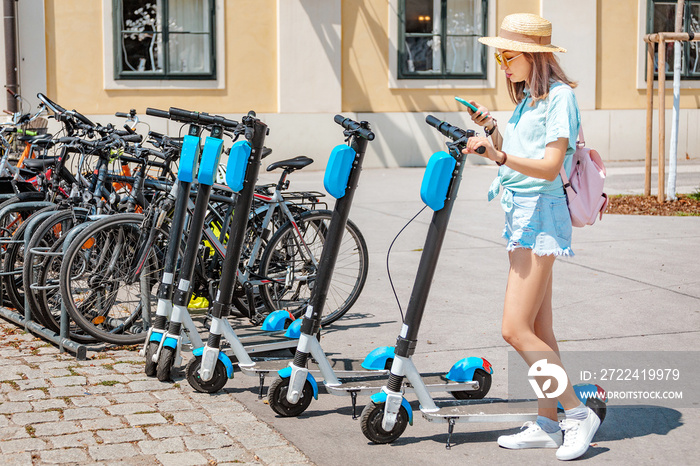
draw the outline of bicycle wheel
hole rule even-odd
[[[57,251],[61,252],[64,237],[76,224],[83,223],[87,218],[88,211],[84,209],[69,209],[56,212],[41,223],[33,233],[25,253],[22,280],[26,285],[24,290],[27,302],[33,317],[45,327],[56,332],[60,332],[61,303],[58,291],[58,281],[60,269],[60,256],[53,255]],[[73,323],[69,328],[70,338],[76,341],[95,342],[94,338],[87,335]],[[42,288],[32,289],[32,284]]]
[[[22,278],[22,273],[25,255],[25,249],[24,234],[30,219],[35,215],[48,211],[55,210],[56,206],[49,206],[35,210],[25,218],[23,222],[19,223],[12,233],[11,239],[13,242],[7,244],[3,256],[2,271],[4,272],[3,279],[6,295],[10,302],[12,307],[20,313],[24,314],[24,282]],[[21,216],[21,211],[16,213]]]
[[[155,248],[151,247],[142,254],[136,246],[142,243],[140,235],[150,233],[141,226],[145,216],[138,214],[119,214],[99,220],[75,236],[67,250],[62,261],[60,275],[60,287],[62,298],[70,315],[85,332],[105,342],[116,344],[133,344],[143,342],[152,321],[151,308],[155,300],[155,289],[160,272]],[[135,273],[136,265],[143,263],[139,274]],[[162,231],[160,241],[168,235]]]
[[[295,225],[290,222],[278,230],[270,240],[261,260],[260,274],[271,282],[259,288],[261,295],[270,309],[286,309],[296,317],[301,316],[306,310],[317,275],[317,269],[332,216],[331,211],[311,211],[300,216]],[[355,224],[348,220],[341,242],[320,325],[325,326],[335,321],[348,311],[357,299],[365,283],[368,270],[368,252],[364,238]]]
[[[36,283],[39,288],[34,296],[37,298],[38,308],[38,314],[46,327],[51,329],[58,333],[60,332],[60,322],[62,311],[62,300],[59,288],[60,269],[63,256],[62,252],[65,235],[56,240],[49,250],[49,254],[46,258],[45,263],[38,269],[39,273],[36,279]],[[70,339],[79,343],[92,343],[100,341],[88,334],[71,319],[69,317],[69,325],[68,330]]]

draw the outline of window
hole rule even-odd
[[[675,32],[676,1],[670,1],[648,0],[647,33],[662,32]],[[696,42],[684,42],[682,46],[681,67],[681,79],[700,79],[700,44]],[[686,0],[684,9],[683,32],[691,32],[700,33],[700,0]],[[665,42],[666,62],[666,76],[672,79],[674,63],[674,42]],[[658,44],[655,44],[655,76],[658,76]]]
[[[114,0],[115,66],[115,79],[189,79],[216,79],[215,46],[215,9],[214,0]]]
[[[401,0],[399,12],[399,27],[398,70],[400,79],[486,79],[486,47],[477,41],[478,37],[486,35],[488,10],[487,0]]]

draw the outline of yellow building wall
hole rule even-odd
[[[263,113],[277,110],[276,0],[247,0],[225,1],[225,89],[161,90],[105,90],[103,83],[103,55],[102,2],[97,0],[45,0],[46,16],[47,70],[47,86],[48,96],[67,108],[74,108],[85,114],[109,114],[134,108],[140,113],[145,112],[145,107],[166,108],[173,106],[214,113],[244,113],[252,109]]]
[[[503,73],[497,72],[495,89],[444,90],[432,89],[390,89],[388,84],[389,66],[389,40],[388,36],[389,12],[389,0],[342,0],[342,34],[343,54],[342,61],[343,111],[360,112],[419,112],[459,111],[464,110],[454,99],[455,93],[477,101],[494,111],[515,108],[508,96]],[[540,13],[540,0],[498,0],[496,4],[496,24],[498,29],[504,16],[517,12]]]
[[[636,89],[637,65],[637,52],[639,47],[645,47],[640,39],[638,43],[634,38],[638,37],[639,7],[639,0],[598,0],[597,57],[598,55],[597,71],[596,108],[601,109],[646,109],[646,89]],[[700,108],[700,89],[681,89],[680,108]],[[672,89],[666,89],[666,108],[672,108]],[[658,105],[657,91],[654,91],[655,109]]]

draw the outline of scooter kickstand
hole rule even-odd
[[[456,422],[456,418],[449,418],[448,421],[448,435],[447,439],[446,448],[447,450],[451,450],[451,437],[453,433],[455,424]]]
[[[352,419],[355,420],[357,419],[356,410],[357,391],[350,391],[351,398],[352,404],[353,413],[352,415]]]
[[[260,372],[259,375],[259,382],[260,380],[259,388],[258,399],[262,399],[263,398],[264,386],[265,374],[262,372]]]

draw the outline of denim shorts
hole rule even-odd
[[[507,241],[507,250],[511,251],[518,248],[532,249],[535,254],[540,255],[573,256],[574,254],[571,248],[572,226],[566,198],[539,193],[533,194],[513,193],[512,208],[505,216],[505,227],[502,235]]]

